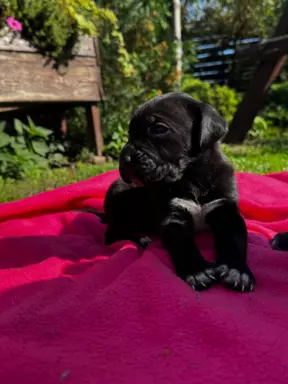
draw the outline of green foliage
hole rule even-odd
[[[213,106],[225,119],[228,123],[232,120],[233,116],[236,111],[238,104],[240,100],[240,96],[232,89],[227,86],[212,85],[208,82],[197,79],[190,76],[186,76],[183,80],[182,91],[188,93],[194,98],[209,104]]]
[[[80,35],[87,35],[93,37],[97,36],[102,22],[107,21],[113,25],[116,25],[116,16],[109,10],[100,8],[91,0],[0,0],[0,12],[3,20],[8,16],[12,16],[21,22],[23,27],[22,36],[38,49],[42,54],[47,55],[59,61],[65,60],[72,57]]]
[[[26,124],[17,119],[15,119],[12,125],[5,122],[1,122],[0,127],[0,175],[4,178],[13,178],[18,179],[24,177],[27,172],[34,168],[41,169],[47,169],[51,165],[57,166],[65,164],[64,147],[60,144],[52,143],[50,139],[52,135],[52,131],[35,125],[31,118],[29,116]]]
[[[124,129],[119,123],[117,127],[114,131],[108,144],[105,145],[104,151],[110,156],[115,159],[118,157],[121,150],[127,142],[128,140],[128,133],[126,127]]]
[[[93,164],[95,163],[94,158],[95,160],[95,153],[91,151],[86,147],[84,147],[79,153],[76,157],[76,164],[77,162],[80,163]]]
[[[263,139],[265,134],[267,131],[269,126],[268,125],[268,124],[264,118],[260,116],[256,116],[253,123],[252,129],[249,130],[248,135],[248,140],[249,138],[254,139]]]
[[[185,39],[185,32],[183,32],[184,36],[183,35],[182,47],[184,54],[182,58],[182,67],[183,73],[188,72],[191,70],[198,61],[197,58],[196,50],[197,48],[197,44],[193,39],[189,38]]]
[[[13,16],[22,23],[23,27],[22,35],[35,46],[38,48],[41,53],[46,54],[54,58],[62,58],[63,54],[76,43],[78,36],[75,24],[71,20],[67,12],[63,12],[60,2],[57,0],[10,0],[6,9],[4,9],[5,15]],[[0,2],[0,8],[4,5]]]
[[[269,104],[278,105],[288,108],[288,81],[284,81],[286,82],[272,84],[271,88],[269,89],[268,96],[268,100]]]
[[[228,41],[234,41],[236,46],[238,39],[258,36],[263,38],[271,34],[277,22],[285,4],[285,0],[207,0],[199,1],[189,0],[184,2],[185,5],[184,14],[185,23],[189,24],[191,34],[198,37],[202,35],[204,30],[209,36],[219,36],[219,42],[225,43]]]
[[[64,10],[68,13],[72,20],[76,23],[79,33],[93,37],[98,36],[101,22],[107,21],[114,25],[117,21],[116,17],[113,12],[108,9],[100,8],[97,7],[94,1],[88,0],[58,0]]]
[[[267,105],[263,115],[267,121],[270,126],[276,126],[280,128],[280,132],[287,130],[288,124],[288,81],[285,82],[273,84],[269,90],[268,94]]]
[[[268,122],[273,126],[277,126],[280,130],[280,131],[284,131],[287,130],[288,126],[288,109],[280,105],[275,106],[271,105],[266,109],[265,113],[265,117]]]
[[[89,131],[87,121],[87,114],[85,108],[81,107],[77,107],[69,110],[66,116],[67,126],[69,127],[65,139],[65,146],[66,154],[71,162],[75,161],[80,155],[83,149],[86,148],[92,150],[95,148],[95,141],[92,135]]]
[[[121,140],[118,135],[127,130],[132,111],[141,103],[154,96],[174,89],[176,82],[176,76],[174,64],[174,45],[171,33],[171,15],[169,2],[162,0],[141,0],[137,2],[130,0],[125,0],[117,2],[113,0],[101,0],[98,5],[107,8],[112,9],[117,16],[119,24],[119,30],[123,37],[123,43],[128,53],[126,59],[130,65],[129,70],[124,73],[119,61],[115,59],[116,42],[111,39],[112,34],[110,25],[106,24],[102,30],[100,41],[102,68],[102,76],[105,94],[105,102],[101,107],[102,125],[106,147],[106,154],[114,157],[118,156],[120,144],[125,142],[126,132]]]

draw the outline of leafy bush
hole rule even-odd
[[[99,28],[102,21],[108,21],[113,24],[115,24],[117,20],[113,12],[106,8],[101,8],[97,7],[95,2],[90,0],[58,0],[58,3],[61,5],[64,12],[66,11],[77,26],[78,33],[94,37],[99,34]]]
[[[206,81],[202,81],[191,76],[186,76],[183,80],[182,91],[187,93],[196,99],[200,100],[211,105],[225,118],[228,123],[232,120],[234,113],[235,113],[240,100],[240,95],[236,91],[232,89],[227,86],[213,85]]]
[[[127,142],[128,140],[128,136],[127,127],[123,128],[121,124],[120,123],[114,131],[108,144],[106,144],[103,151],[114,159],[118,157],[121,150]]]
[[[269,104],[280,105],[284,107],[288,108],[288,81],[284,81],[286,82],[272,84],[272,85],[268,92],[268,102]]]
[[[284,133],[283,132],[288,129],[288,81],[284,81],[286,82],[273,84],[268,92],[267,105],[266,109],[264,111],[263,115],[267,121],[271,126],[276,126],[280,128],[280,132]]]
[[[278,106],[272,104],[268,106],[264,113],[265,118],[271,126],[276,126],[279,128],[280,132],[283,132],[288,129],[288,108],[286,108],[280,105],[276,105]]]
[[[248,135],[248,139],[263,139],[266,132],[267,132],[268,128],[268,124],[264,118],[260,116],[256,116],[253,123],[252,129],[249,130]]]
[[[35,125],[32,120],[28,116],[27,124],[22,123],[20,120],[15,119],[12,125],[5,122],[1,122],[0,127],[0,173],[3,178],[13,178],[18,179],[22,177],[33,168],[46,169],[50,166],[59,166],[65,164],[64,147],[60,144],[51,141],[52,131]]]
[[[69,50],[76,42],[78,37],[75,25],[71,20],[67,12],[63,12],[59,3],[58,0],[44,0],[40,1],[36,0],[11,0],[5,13],[14,17],[22,23],[23,29],[22,35],[36,47],[41,53],[46,54],[54,58],[63,58],[63,54]]]
[[[2,26],[6,17],[13,17],[21,22],[23,27],[22,36],[37,48],[42,54],[50,56],[58,61],[71,58],[74,49],[80,35],[87,35],[93,37],[97,36],[102,22],[107,21],[116,26],[116,17],[110,10],[97,7],[93,0],[86,0],[0,0],[0,14],[2,17]]]
[[[66,154],[70,161],[75,161],[80,155],[83,149],[86,148],[92,150],[95,148],[95,141],[89,131],[87,120],[87,115],[86,111],[84,107],[77,107],[69,110],[66,116],[66,118],[68,129],[65,139],[64,146],[65,144]]]

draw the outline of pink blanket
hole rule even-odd
[[[205,292],[195,292],[176,276],[168,256],[156,240],[144,252],[131,242],[124,241],[108,247],[103,244],[104,226],[94,214],[72,211],[83,206],[102,208],[104,192],[118,173],[112,172],[92,179],[19,201],[1,205],[0,214],[0,376],[2,384],[53,384],[58,383],[81,384],[90,383],[109,384],[212,383],[255,384],[288,383],[288,252],[271,251],[268,241],[277,231],[288,231],[288,173],[265,176],[241,173],[237,175],[240,193],[240,206],[249,228],[249,261],[257,279],[256,292],[244,294],[232,292],[219,285]],[[213,242],[210,234],[202,234],[197,240],[206,258],[213,258]]]

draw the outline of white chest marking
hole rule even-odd
[[[225,204],[226,199],[218,199],[210,202],[202,206],[198,204],[191,200],[179,198],[173,198],[171,201],[171,207],[183,210],[190,213],[193,218],[194,223],[196,232],[204,231],[208,229],[208,225],[207,225],[205,220],[205,216],[210,212],[221,205]]]

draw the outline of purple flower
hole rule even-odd
[[[6,20],[7,25],[12,29],[15,31],[22,31],[22,24],[17,20],[12,17],[8,17]]]

